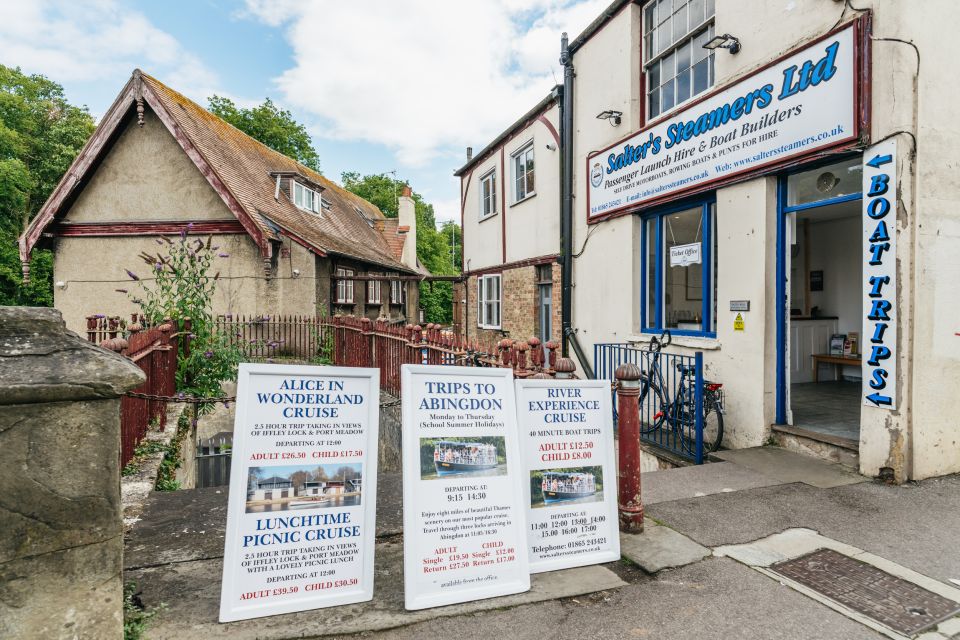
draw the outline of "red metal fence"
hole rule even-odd
[[[172,397],[176,392],[176,379],[178,348],[178,338],[172,324],[168,322],[155,327],[145,329],[135,320],[126,325],[127,338],[117,334],[100,342],[100,346],[117,352],[127,357],[143,370],[147,377],[144,383],[132,391],[133,393]],[[125,466],[133,457],[136,447],[145,436],[150,422],[157,419],[161,431],[165,427],[166,401],[158,399],[150,399],[124,395],[121,399],[121,466]]]
[[[384,321],[345,316],[334,316],[332,320],[333,363],[339,366],[379,367],[382,389],[397,396],[400,392],[400,369],[402,364],[456,365],[486,367],[511,367],[516,377],[529,377],[539,374],[548,377],[573,373],[573,362],[567,359],[558,359],[557,344],[549,341],[544,346],[536,336],[525,341],[506,339],[493,343],[470,341],[441,330],[440,325],[428,324],[425,329],[417,325],[395,326]]]
[[[295,315],[284,316],[268,315],[240,315],[226,314],[218,316],[215,323],[217,331],[228,337],[232,344],[240,347],[247,358],[251,360],[276,359],[284,358],[321,361],[332,360],[332,345],[330,341],[331,327],[327,318],[317,316]]]

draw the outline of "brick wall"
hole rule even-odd
[[[467,279],[465,295],[466,302],[463,314],[466,325],[461,327],[461,334],[473,338],[479,338],[485,341],[495,341],[501,339],[505,331],[510,338],[524,340],[532,336],[539,336],[539,315],[537,273],[537,266],[525,266],[501,271],[501,330],[484,329],[477,327],[477,276],[471,276]],[[561,292],[559,263],[552,265],[552,322],[550,339],[559,341],[561,326],[561,315],[560,302]]]

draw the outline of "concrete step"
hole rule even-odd
[[[850,439],[787,425],[772,425],[772,436],[778,446],[793,452],[818,458],[825,461],[838,463],[854,469],[859,469],[859,442]]]
[[[827,488],[863,482],[869,480],[847,466],[834,462],[829,462],[774,446],[766,446],[752,448],[720,451],[710,454],[710,458],[714,460],[730,462],[787,483],[801,482],[819,488]]]

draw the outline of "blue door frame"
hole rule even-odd
[[[862,193],[851,194],[817,202],[792,206],[787,205],[787,174],[778,176],[776,197],[777,201],[776,238],[776,324],[777,354],[776,411],[775,419],[777,424],[786,424],[786,385],[787,381],[786,366],[787,329],[786,265],[786,216],[798,212],[862,199]],[[812,166],[805,166],[800,171],[811,170]],[[833,158],[828,162],[835,163],[839,159]]]

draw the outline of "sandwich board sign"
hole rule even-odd
[[[605,380],[517,380],[516,384],[519,426],[524,467],[524,493],[528,525],[527,530],[530,570],[534,573],[618,560],[620,556],[617,497],[617,473],[615,462],[610,385]]]
[[[379,373],[378,369],[275,365],[243,363],[239,372],[219,622],[225,622],[371,600],[373,592],[379,405]]]
[[[404,561],[405,608],[420,609],[528,591],[530,586],[521,480],[522,463],[520,458],[512,371],[508,369],[446,366],[402,365]]]

